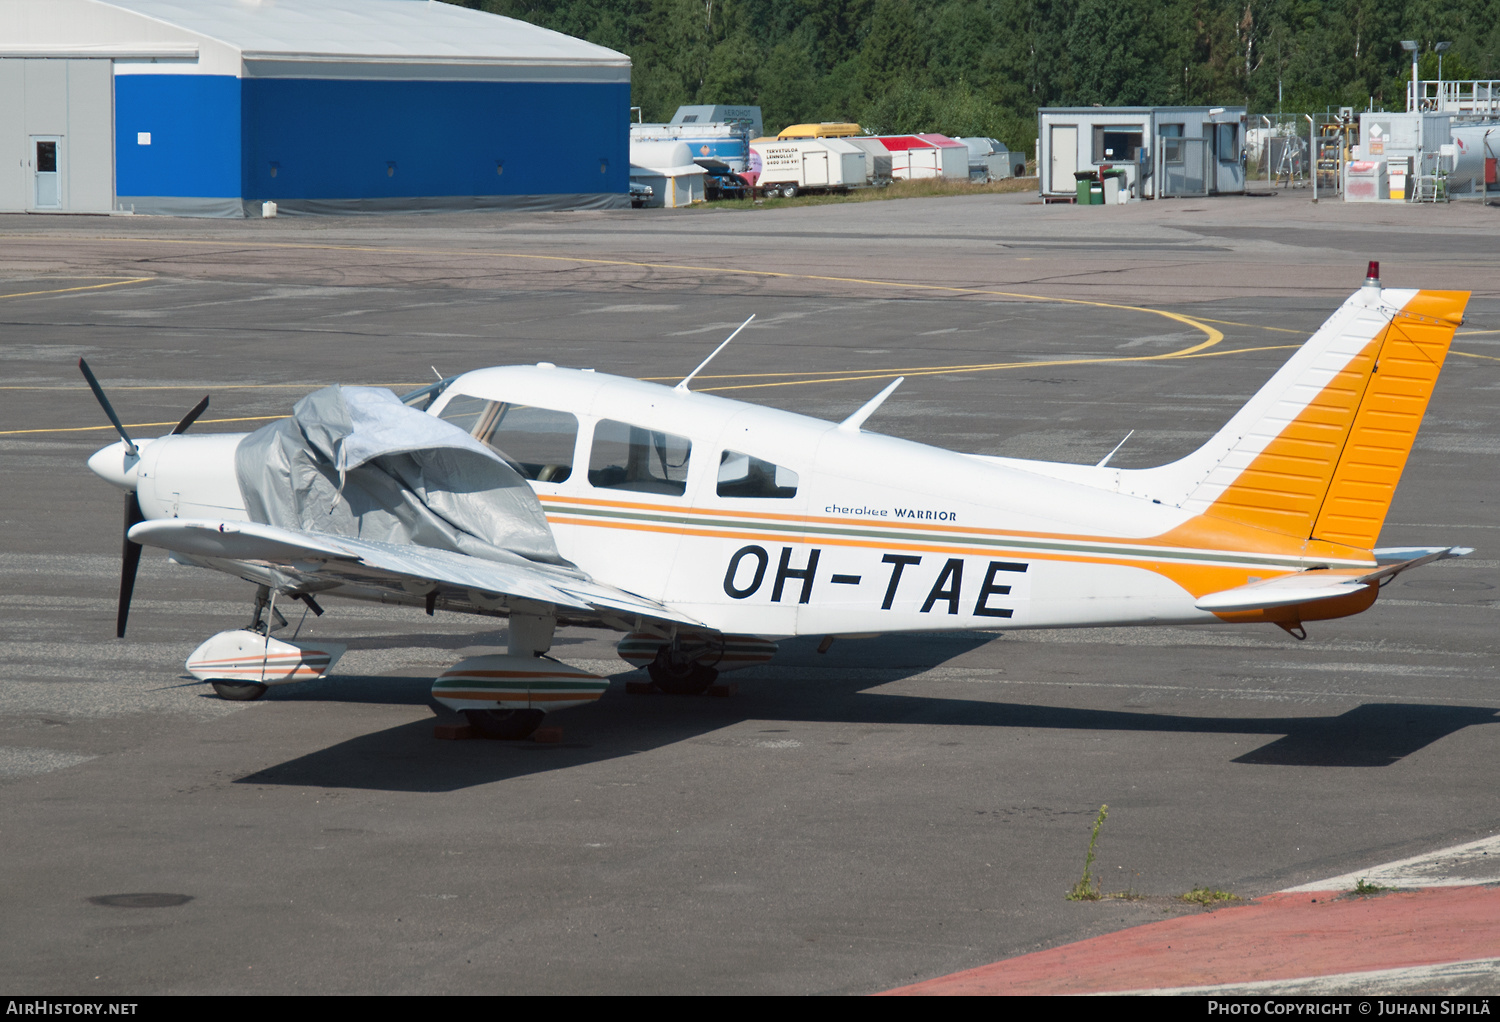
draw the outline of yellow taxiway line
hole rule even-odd
[[[996,289],[713,266],[477,250],[455,250],[255,241],[249,247],[400,255],[457,256],[685,271],[722,276],[745,276],[861,285],[890,289],[932,291],[949,294],[1000,297],[1128,311],[1160,316],[1202,332],[1206,340],[1179,350],[1151,355],[921,367],[876,371],[845,370],[712,376],[703,379],[764,379],[775,376],[795,376],[799,379],[700,388],[704,393],[827,383],[887,380],[900,376],[957,374],[1055,366],[1157,361],[1264,351],[1297,345],[1233,349],[1220,352],[1206,352],[1224,340],[1224,334],[1209,323],[1298,334],[1305,331],[1196,317],[1145,306],[1004,291]],[[244,248],[247,242],[165,238],[122,238],[97,236],[81,240]],[[27,433],[84,431],[113,428],[105,426],[38,430],[0,431],[0,436]],[[104,285],[34,293],[57,293],[148,281],[154,278],[135,278]],[[203,422],[268,421],[282,416],[208,420]],[[11,235],[9,240],[53,240],[43,236]],[[242,385],[245,389],[299,386],[286,384]],[[200,389],[194,386],[143,387],[119,389]],[[152,428],[176,423],[137,424],[126,428]],[[1455,352],[1464,356],[1498,360],[1493,356]],[[1466,335],[1491,331],[1465,331]]]

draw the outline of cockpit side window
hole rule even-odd
[[[439,417],[460,427],[501,455],[525,478],[541,482],[560,483],[569,478],[572,470],[578,430],[578,419],[570,413],[521,404],[491,401],[467,395],[455,395],[445,407]]]
[[[596,487],[679,496],[685,493],[691,442],[687,438],[607,419],[599,421],[595,428],[588,475],[589,482]]]
[[[791,470],[747,454],[726,450],[721,455],[716,493],[721,497],[754,498],[791,498],[797,494],[798,474]]]

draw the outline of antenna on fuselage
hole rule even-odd
[[[704,368],[755,318],[753,314],[737,328],[701,363],[673,389],[684,392],[689,392],[688,383]]]
[[[1105,467],[1111,459],[1124,445],[1133,434],[1134,430],[1132,429],[1097,465],[1095,467]]]
[[[878,394],[867,402],[859,409],[840,423],[837,428],[846,431],[858,432],[863,424],[883,403],[890,394],[904,381],[904,377],[898,377]]]

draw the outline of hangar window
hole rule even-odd
[[[515,403],[490,401],[467,395],[457,395],[450,400],[441,413],[441,418],[460,427],[498,453],[525,478],[541,482],[560,483],[571,477],[579,421],[570,413]]]
[[[721,455],[716,494],[721,497],[758,498],[791,498],[797,494],[798,476],[796,472],[750,455],[726,450]]]
[[[1095,126],[1093,133],[1093,163],[1134,162],[1137,158],[1137,154],[1143,143],[1143,131],[1140,126],[1126,125],[1115,125],[1111,126]]]
[[[589,482],[596,487],[679,496],[685,493],[691,442],[686,438],[613,420],[601,420],[595,428],[588,474]]]

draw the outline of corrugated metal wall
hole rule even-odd
[[[114,194],[114,150],[111,126],[113,107],[113,75],[111,59],[0,58],[0,181],[0,212],[36,210],[36,137],[56,139],[58,209],[73,212],[109,212]]]
[[[612,206],[628,203],[629,85],[624,83],[522,82],[269,78],[133,73],[116,77],[115,139],[118,146],[118,205],[141,212],[220,216],[256,215],[260,201],[275,200],[285,212],[342,212],[407,209]]]

